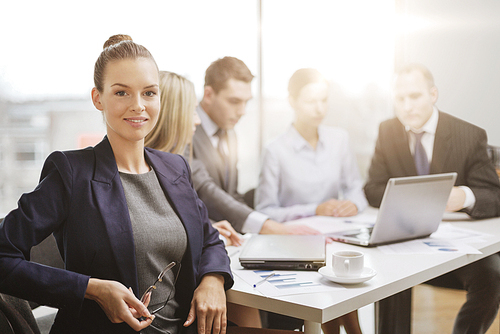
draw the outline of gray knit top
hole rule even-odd
[[[172,261],[180,263],[187,247],[187,236],[183,224],[171,206],[157,179],[155,172],[151,171],[143,174],[128,174],[119,172],[128,206],[133,231],[139,288],[137,295],[141,297],[144,291],[155,282],[160,272]],[[168,297],[171,290],[169,301],[165,307],[157,313],[152,325],[140,332],[145,334],[156,333],[166,333],[177,334],[181,325],[181,319],[175,317],[175,312],[178,308],[173,283],[181,265],[177,265],[164,276],[163,281],[156,284],[157,289],[152,292],[151,302],[147,309],[153,310],[162,305]]]

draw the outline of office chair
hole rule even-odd
[[[38,327],[28,302],[24,300],[0,293],[0,333],[13,334],[40,334]]]

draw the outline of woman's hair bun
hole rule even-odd
[[[132,39],[129,35],[121,34],[111,36],[105,43],[104,42],[103,49],[105,49],[111,46],[119,43],[123,41],[132,41]]]

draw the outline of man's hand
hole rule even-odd
[[[264,223],[259,233],[262,234],[293,234],[310,235],[314,235],[321,234],[320,232],[314,229],[304,225],[291,225],[279,223],[275,221],[268,219]]]
[[[347,217],[356,215],[359,212],[355,204],[348,200],[344,200],[340,201],[335,199],[331,199],[318,205],[316,209],[316,215],[326,216],[341,217]]]
[[[226,246],[241,246],[243,242],[243,240],[240,235],[236,232],[230,223],[226,220],[222,221],[220,221],[213,224],[211,225],[218,230],[220,234],[226,238],[227,242]]]
[[[446,210],[446,211],[451,212],[458,211],[464,208],[465,198],[466,200],[466,194],[464,190],[459,187],[453,187],[451,191],[450,196],[447,203]]]
[[[195,291],[191,303],[191,307],[186,321],[183,326],[187,327],[190,326],[197,318],[198,334],[225,334],[226,332],[227,321],[226,308],[226,298],[224,288],[224,279],[222,275],[216,274],[206,274]]]
[[[128,289],[120,283],[115,281],[105,280],[90,278],[85,295],[85,298],[96,301],[103,310],[111,322],[116,323],[126,322],[132,328],[137,332],[149,326],[152,322],[154,318],[148,311],[146,306],[148,302],[146,300],[146,305],[136,298],[132,291]],[[143,321],[138,320],[142,316],[147,319]]]

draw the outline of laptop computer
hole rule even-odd
[[[247,240],[240,254],[239,259],[241,266],[248,269],[287,270],[316,270],[325,265],[326,248],[325,237],[322,235],[263,235],[257,234]]]
[[[410,177],[393,178],[389,179],[385,190],[376,221],[372,228],[364,228],[332,233],[326,235],[336,241],[369,247],[426,237],[437,230],[442,219],[451,190],[457,177],[457,173],[445,173]]]

